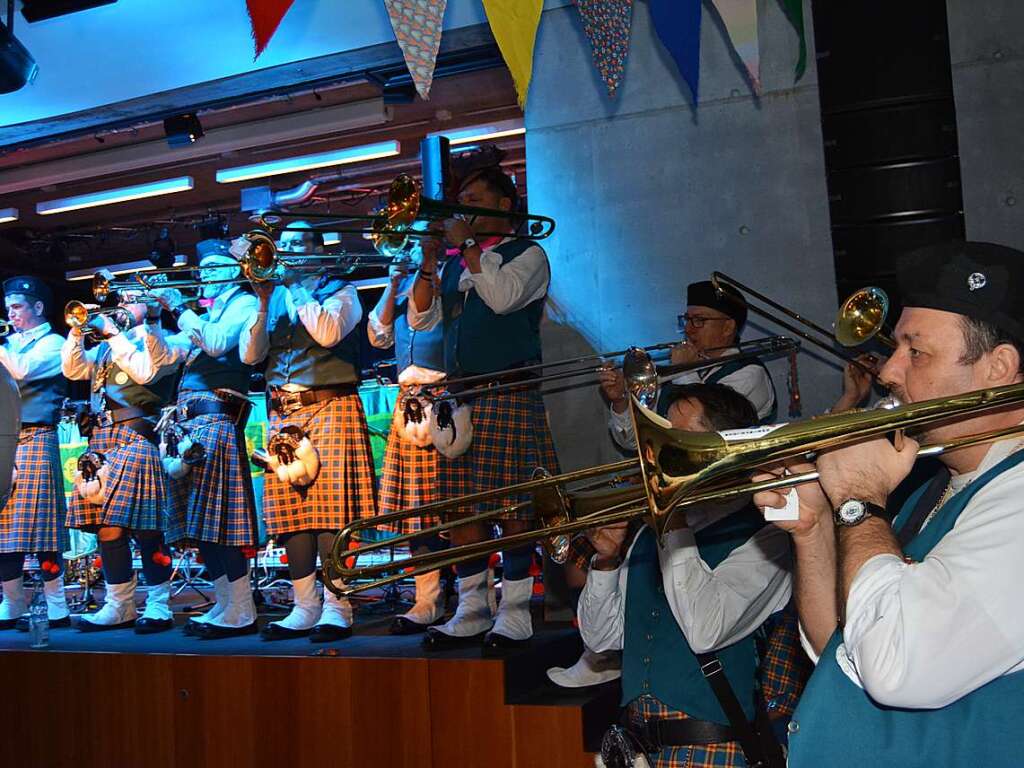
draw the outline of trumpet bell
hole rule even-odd
[[[890,305],[888,297],[884,291],[876,287],[866,287],[852,294],[840,307],[835,325],[835,337],[840,344],[847,347],[854,347],[864,343],[878,334],[883,329]]]

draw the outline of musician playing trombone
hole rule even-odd
[[[653,530],[643,525],[630,541],[625,536],[638,528],[622,523],[589,531],[594,551],[578,611],[580,629],[586,646],[594,652],[622,651],[622,702],[627,708],[626,730],[656,766],[747,766],[743,751],[759,747],[757,738],[740,730],[740,725],[755,722],[758,705],[754,692],[760,687],[758,631],[769,617],[783,609],[789,601],[791,554],[786,535],[765,521],[749,498],[677,510],[669,531],[660,544]],[[746,398],[722,384],[688,384],[672,390],[667,408],[673,427],[700,432],[745,428],[757,423],[756,411]],[[719,666],[724,672],[715,678],[733,693],[743,711],[736,724],[718,693],[702,673]],[[616,740],[609,738],[605,749],[614,749]],[[777,679],[770,684],[777,691],[782,687]]]
[[[441,324],[431,330],[417,331],[409,326],[407,315],[411,292],[418,277],[419,256],[416,260],[393,265],[390,270],[388,285],[368,318],[367,331],[370,344],[379,350],[394,347],[400,388],[385,452],[379,498],[380,512],[386,514],[442,500],[438,490],[438,453],[432,442],[430,426],[431,403],[415,393],[419,385],[434,384],[444,379],[444,341]],[[393,634],[421,633],[444,616],[444,604],[439,571],[435,570],[415,576],[415,601],[410,610],[395,618],[390,628]],[[397,534],[411,533],[438,524],[437,516],[405,518],[393,531]],[[423,536],[409,544],[413,553],[436,551],[443,546],[438,536]],[[436,250],[441,245],[435,240],[424,240],[421,247]]]
[[[1019,595],[1024,578],[1024,525],[1020,500],[1024,492],[1024,441],[1019,437],[947,450],[940,458],[940,470],[897,510],[889,504],[890,496],[914,465],[919,442],[907,436],[899,440],[875,439],[819,453],[815,464],[821,480],[798,486],[799,521],[782,523],[792,535],[796,557],[795,595],[806,646],[818,663],[791,723],[789,764],[793,767],[887,765],[1019,765],[1024,743],[1019,721],[1024,711],[1024,622]],[[993,244],[961,241],[935,245],[904,256],[897,263],[897,278],[904,308],[894,333],[898,346],[880,371],[880,382],[905,404],[1024,382],[1024,252]],[[1018,406],[930,426],[915,438],[936,444],[1022,424],[1024,409]],[[774,491],[756,495],[758,505],[781,507],[784,494]]]
[[[685,334],[684,342],[672,349],[672,364],[695,363],[727,356],[739,350],[735,348],[747,318],[747,305],[741,294],[730,286],[723,286],[721,296],[710,281],[699,281],[687,286],[687,304],[685,314],[680,316],[680,328]],[[770,374],[758,359],[725,362],[721,365],[683,374],[664,384],[659,394],[657,411],[665,417],[673,389],[693,383],[720,383],[733,389],[748,399],[754,405],[760,422],[772,422],[776,413],[776,394]],[[616,443],[625,450],[632,451],[637,448],[628,406],[628,396],[621,370],[610,368],[600,374],[602,390],[610,405],[609,428]]]
[[[363,312],[354,286],[329,274],[286,272],[280,285],[269,282],[253,283],[259,301],[257,313],[241,332],[239,345],[242,361],[253,366],[265,360],[269,413],[269,464],[265,479],[263,511],[268,533],[285,546],[294,594],[294,607],[284,619],[266,624],[263,639],[274,640],[309,635],[312,642],[329,642],[351,636],[353,616],[350,602],[325,589],[322,604],[315,585],[317,552],[325,562],[337,531],[354,519],[376,515],[376,493],[373,463],[363,408],[357,389],[359,380],[359,340],[357,329]],[[304,222],[293,222],[283,234],[277,249],[301,264],[301,255],[323,253],[323,236]],[[238,239],[231,249],[247,247],[244,239]]]
[[[172,288],[153,291],[156,298],[175,319],[180,332],[168,336],[158,331],[147,336],[146,353],[152,356],[154,371],[166,366],[182,366],[174,409],[161,420],[164,469],[187,488],[188,498],[169,521],[166,537],[170,543],[196,545],[214,585],[214,606],[206,613],[188,620],[186,633],[212,639],[256,632],[256,610],[249,582],[248,562],[242,548],[257,545],[257,520],[244,429],[251,405],[247,397],[252,368],[241,361],[238,348],[240,329],[256,314],[258,302],[247,286],[227,283],[239,275],[237,262],[229,253],[226,241],[208,238],[195,246],[200,259],[201,300],[210,305],[204,316],[187,307],[180,291]]]
[[[41,280],[30,276],[17,276],[3,282],[6,312],[14,332],[0,346],[0,362],[17,382],[21,394],[22,422],[16,453],[16,481],[12,495],[0,513],[0,577],[4,599],[0,606],[0,629],[28,629],[27,621],[18,621],[27,610],[27,601],[23,586],[24,559],[27,553],[35,553],[42,577],[50,626],[69,626],[70,618],[64,594],[62,553],[68,548],[68,537],[65,525],[66,507],[57,431],[61,403],[67,394],[67,383],[60,370],[61,337],[53,332],[47,317],[53,302],[51,291]]]
[[[540,324],[551,275],[545,251],[534,241],[516,236],[516,220],[498,216],[479,216],[470,222],[455,218],[445,222],[447,241],[459,251],[440,266],[431,250],[425,251],[409,307],[409,326],[420,331],[442,326],[445,340],[445,369],[450,377],[492,373],[541,362]],[[460,440],[463,444],[439,462],[439,494],[448,498],[528,480],[538,466],[557,472],[557,459],[540,391],[523,375],[524,386],[476,396],[468,403],[459,403],[447,449]],[[524,546],[503,552],[502,601],[494,618],[488,603],[487,558],[457,564],[459,604],[454,616],[447,623],[429,629],[423,641],[428,650],[484,641],[485,649],[496,652],[526,643],[534,634],[529,608],[534,580],[529,573],[534,547]],[[463,205],[513,211],[519,198],[513,181],[495,164],[468,173],[459,187],[458,200]],[[484,525],[476,524],[453,529],[452,545],[484,540],[490,534]],[[506,534],[526,530],[533,512],[528,507],[502,521]],[[527,499],[512,496],[486,503],[484,509],[500,508]],[[471,409],[472,440],[467,446],[469,426],[458,417]],[[441,296],[434,296],[433,279],[440,268]],[[505,233],[494,237],[477,237],[476,233]]]

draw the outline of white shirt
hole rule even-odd
[[[758,365],[751,363],[722,378],[719,383],[730,388],[747,398],[755,408],[759,419],[765,419],[770,415],[775,405],[775,393],[771,378],[765,369]],[[628,408],[620,414],[610,407],[608,425],[614,441],[623,449],[629,451],[636,451],[636,441],[632,420]],[[680,385],[702,383],[720,368],[719,366],[698,371],[689,371],[673,379],[671,383]],[[738,349],[726,350],[725,355],[737,353]]]
[[[459,290],[465,294],[474,288],[486,306],[499,315],[508,314],[523,308],[534,301],[543,298],[547,293],[550,275],[546,253],[539,245],[531,245],[516,258],[503,265],[501,255],[492,250],[484,250],[481,255],[481,273],[474,274],[466,267],[459,277]],[[424,312],[417,312],[414,300],[410,300],[408,307],[408,320],[410,327],[416,330],[432,330],[442,319],[442,304],[440,296],[435,296],[430,306]],[[444,270],[458,268],[459,259],[454,258],[445,263]],[[504,238],[499,245],[509,242],[514,238]]]
[[[370,344],[377,349],[387,349],[395,345],[394,328],[394,322],[385,325],[380,319],[376,307],[368,315],[367,331]],[[412,364],[399,372],[398,383],[403,386],[421,384],[431,384],[443,380],[446,375],[444,371],[439,371]],[[415,283],[411,283],[409,288],[400,296],[396,297],[395,304],[399,303],[401,298],[407,298],[412,304],[411,293]]]
[[[921,563],[908,564],[895,555],[881,554],[865,563],[854,578],[846,605],[846,623],[836,657],[847,676],[867,691],[880,705],[925,709],[945,706],[1000,676],[1024,670],[1024,613],[1021,609],[1021,589],[1024,584],[1024,517],[1019,506],[1024,495],[1024,464],[999,475],[970,500],[953,527]],[[1014,439],[993,444],[976,471],[953,477],[953,490],[962,488],[1022,445],[1022,441]]]
[[[348,284],[324,300],[322,304],[313,297],[312,292],[319,280],[318,276],[312,275],[288,287],[279,285],[275,288],[270,300],[271,307],[277,301],[284,301],[291,322],[300,321],[314,341],[323,347],[330,348],[341,342],[361,321],[362,309],[355,286]],[[270,349],[266,312],[257,312],[248,325],[242,328],[239,339],[240,355],[244,363],[254,365],[265,359]],[[300,391],[307,388],[290,382],[283,388],[294,391]]]
[[[111,352],[111,362],[127,373],[132,380],[139,384],[146,384],[176,372],[176,366],[157,365],[146,350],[146,339],[151,333],[148,322],[111,337],[105,343],[109,345]],[[89,380],[95,369],[103,343],[86,350],[84,346],[84,335],[71,332],[64,341],[61,350],[62,371],[65,377],[72,380]]]
[[[45,322],[30,330],[12,334],[5,344],[0,345],[0,362],[16,381],[30,381],[51,378],[61,374],[61,356],[62,338],[53,332],[50,323]],[[35,341],[27,352],[22,351]]]
[[[722,518],[724,514],[692,509],[689,513],[690,527],[669,532],[658,551],[665,594],[673,614],[694,653],[714,652],[751,634],[773,613],[785,607],[791,596],[791,556],[788,536],[774,525],[767,525],[729,555],[713,570],[699,556],[693,533]],[[595,652],[622,649],[625,631],[625,608],[630,555],[636,542],[635,538],[622,566],[609,572],[591,568],[579,604],[578,616],[581,634],[586,646]]]

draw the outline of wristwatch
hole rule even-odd
[[[887,521],[891,521],[889,515],[884,507],[868,502],[852,498],[844,501],[834,510],[834,522],[837,526],[850,527],[858,525],[871,516],[879,517]]]
[[[468,248],[473,247],[478,247],[478,243],[471,237],[466,239],[460,244],[459,249],[460,253],[464,253]]]

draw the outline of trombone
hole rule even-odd
[[[859,346],[874,338],[893,350],[897,344],[884,332],[886,316],[889,310],[889,299],[883,290],[875,287],[865,287],[850,295],[840,306],[834,325],[835,331],[831,332],[798,313],[784,306],[724,273],[716,271],[712,273],[711,280],[719,296],[738,301],[734,295],[723,289],[728,287],[741,294],[746,295],[804,326],[804,330],[787,322],[762,307],[744,300],[744,304],[747,308],[840,359],[857,367],[874,378],[875,374],[867,367],[851,356],[836,349],[831,342],[835,341],[845,347]],[[813,336],[808,330],[818,335]]]
[[[16,332],[13,323],[7,320],[0,319],[0,338],[3,338],[11,334]]]
[[[64,321],[68,327],[81,329],[86,327],[94,318],[104,315],[109,316],[113,323],[123,332],[141,324],[144,320],[146,311],[144,305],[136,305],[102,308],[75,300],[67,302],[64,311]],[[83,331],[90,339],[98,341],[103,339],[96,330]]]

